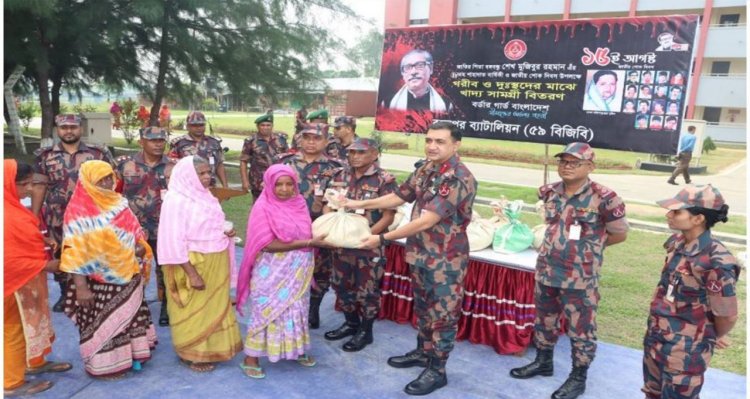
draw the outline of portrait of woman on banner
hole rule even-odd
[[[587,74],[587,84],[583,104],[583,110],[590,111],[620,112],[621,108],[622,96],[624,77],[624,71],[600,70],[590,70]]]

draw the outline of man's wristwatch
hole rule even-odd
[[[384,233],[380,233],[382,234],[379,234],[380,241],[380,245],[385,245],[386,243],[386,239],[384,237]]]

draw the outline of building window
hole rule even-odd
[[[409,20],[409,26],[420,25],[427,25],[428,23],[428,19],[413,19]]]
[[[706,122],[711,123],[717,123],[720,121],[721,111],[722,109],[719,107],[704,107],[703,116],[703,118]]]
[[[720,15],[719,24],[721,26],[737,26],[739,22],[740,16],[740,14],[723,14],[725,15]]]
[[[711,71],[711,75],[718,76],[725,76],[729,74],[730,62],[728,61],[714,61],[712,62]]]

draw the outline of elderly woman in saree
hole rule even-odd
[[[237,308],[243,316],[247,314],[249,320],[244,352],[246,356],[240,367],[249,378],[264,378],[265,374],[259,363],[259,357],[267,357],[272,363],[282,359],[295,360],[303,366],[312,367],[317,363],[306,352],[310,346],[308,320],[309,292],[314,266],[312,247],[324,247],[323,237],[312,238],[311,218],[305,201],[299,192],[296,172],[286,165],[273,165],[264,173],[264,189],[252,209],[247,226],[247,239],[237,285]]]
[[[24,376],[50,372],[63,372],[72,369],[71,364],[46,361],[44,357],[50,353],[55,336],[52,327],[48,303],[47,280],[47,272],[54,272],[58,270],[60,260],[51,260],[45,251],[45,246],[54,244],[54,240],[44,238],[39,228],[39,220],[32,212],[21,204],[20,200],[31,195],[33,168],[29,165],[8,159],[4,163],[4,317],[4,397],[11,397],[35,394],[51,388],[53,383],[47,380],[26,381]]]
[[[235,230],[225,231],[225,216],[218,201],[210,192],[211,168],[206,160],[198,156],[188,156],[180,160],[173,169],[161,210],[158,234],[157,254],[163,269],[166,289],[169,296],[168,309],[173,345],[180,360],[192,370],[198,372],[207,372],[215,369],[216,363],[232,359],[241,349],[241,338],[230,298],[230,268],[229,249]]]
[[[82,163],[79,172],[79,180],[64,214],[62,252],[59,270],[72,274],[72,282],[66,291],[64,310],[77,326],[80,334],[80,351],[86,372],[92,377],[109,380],[122,378],[131,368],[139,369],[143,363],[149,360],[157,342],[156,332],[144,297],[145,281],[149,273],[153,255],[138,220],[129,208],[127,200],[114,190],[115,178],[111,165],[102,161],[93,160]]]

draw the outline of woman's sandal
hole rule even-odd
[[[305,367],[314,367],[317,363],[312,357],[306,354],[297,358],[296,361],[301,365]]]
[[[201,363],[193,362],[181,359],[180,358],[180,362],[187,367],[192,371],[200,373],[204,373],[214,371],[217,366],[213,363]]]
[[[244,374],[248,377],[256,379],[262,379],[266,377],[266,375],[262,367],[256,366],[249,366],[243,363],[240,363],[239,367],[242,369]]]
[[[10,390],[6,389],[4,391],[4,397],[14,397],[21,396],[32,395],[48,390],[55,384],[51,381],[39,380],[25,382],[22,386]]]
[[[127,372],[121,372],[121,373],[111,375],[99,376],[92,377],[94,378],[101,381],[117,381],[122,379],[126,376]]]
[[[53,372],[64,372],[68,371],[72,369],[72,364],[65,362],[56,362],[48,361],[43,365],[39,367],[33,368],[27,368],[25,372],[28,375],[36,375],[44,373]]]

